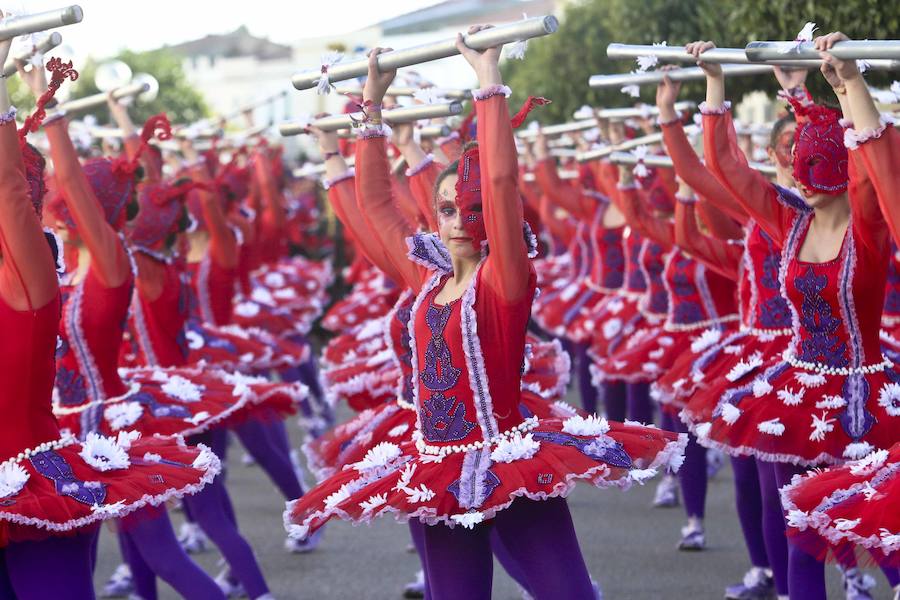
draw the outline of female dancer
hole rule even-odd
[[[132,523],[135,530],[156,529],[158,510],[145,508],[159,506],[170,499],[197,492],[219,472],[219,461],[205,448],[194,449],[163,438],[141,439],[138,433],[123,432],[113,439],[90,433],[82,444],[70,435],[62,435],[51,410],[51,393],[55,369],[54,358],[60,307],[59,290],[53,266],[54,259],[39,223],[44,191],[44,159],[24,141],[25,134],[39,126],[47,102],[66,77],[77,78],[77,72],[53,58],[48,67],[54,74],[49,90],[38,98],[36,115],[28,118],[19,137],[15,131],[14,110],[10,106],[5,84],[0,87],[0,185],[3,189],[0,211],[0,243],[2,250],[0,305],[6,333],[2,347],[2,403],[7,426],[0,475],[4,510],[0,518],[0,536],[3,552],[0,592],[23,600],[53,597],[93,598],[92,561],[97,531],[93,524],[106,519],[126,516],[142,508],[143,518]],[[9,41],[0,42],[0,61],[5,61],[9,48]],[[203,581],[197,581],[195,590],[204,590]]]
[[[794,334],[783,359],[760,372],[761,364],[748,364],[734,381],[740,385],[719,401],[710,421],[693,427],[705,444],[720,447],[730,454],[749,455],[775,462],[775,478],[780,486],[810,467],[861,458],[876,448],[889,448],[897,439],[897,428],[893,426],[888,408],[878,399],[897,377],[892,364],[880,355],[879,328],[889,254],[888,228],[879,210],[870,184],[843,146],[843,132],[836,113],[802,98],[790,98],[800,120],[795,137],[793,164],[802,198],[771,184],[747,167],[735,145],[721,67],[702,62],[702,52],[715,46],[710,42],[698,42],[687,45],[707,74],[707,100],[704,106],[704,138],[708,168],[783,249],[780,282],[794,314]],[[823,564],[796,547],[789,548],[788,587],[791,598],[825,597]]]
[[[475,91],[479,146],[468,150],[437,182],[439,237],[418,235],[410,239],[412,262],[393,261],[411,287],[420,291],[412,309],[409,328],[418,420],[415,441],[400,445],[386,442],[288,507],[285,517],[293,533],[304,536],[333,516],[364,523],[390,511],[428,523],[424,533],[427,575],[433,598],[490,598],[492,562],[488,538],[493,527],[527,575],[531,594],[537,598],[594,598],[594,594],[564,499],[579,478],[601,486],[624,485],[678,462],[685,440],[667,432],[591,418],[523,419],[518,411],[521,364],[535,278],[523,233],[515,147],[498,66],[500,47],[478,52],[465,46],[460,35],[456,45],[476,71],[481,89]],[[377,49],[373,51],[363,99],[370,118],[361,132],[357,150],[358,194],[362,212],[393,258],[402,255],[406,226],[392,207],[380,111],[381,101],[395,74],[377,71]]]
[[[814,472],[795,479],[782,490],[792,542],[821,559],[830,549],[839,560],[844,554],[854,554],[855,547],[867,548],[880,564],[900,562],[900,525],[896,506],[898,497],[900,442],[889,448],[879,449],[866,457],[843,466],[819,473]],[[867,86],[854,61],[841,61],[828,52],[835,43],[849,39],[846,35],[836,32],[816,39],[815,44],[826,63],[840,80],[839,89],[845,93],[853,121],[853,129],[848,130],[845,139],[852,155],[858,155],[873,182],[882,211],[895,241],[900,237],[900,220],[893,204],[898,192],[895,174],[900,161],[900,135],[877,111]],[[900,416],[900,394],[892,383],[878,398],[890,417]],[[895,598],[900,597],[900,584],[895,584]]]

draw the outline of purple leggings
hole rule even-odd
[[[624,421],[627,417],[627,412],[626,408],[627,402],[627,388],[625,382],[613,381],[602,383],[600,388],[605,412],[608,419],[619,422]]]
[[[522,589],[530,593],[527,580],[520,566],[511,556],[497,533],[496,528],[491,528],[490,535],[490,541],[491,549],[503,568]],[[426,573],[425,580],[425,599],[431,598],[428,583],[424,535],[424,530],[426,526],[416,519],[408,522],[413,543],[420,558],[423,569]]]
[[[167,582],[184,598],[201,598],[213,600],[224,600],[225,596],[213,579],[194,562],[184,551],[178,542],[166,511],[160,511],[159,515],[152,517],[141,515],[136,518],[129,518],[126,526],[119,531],[119,542],[124,557],[130,566],[137,595],[143,600],[154,600],[158,598],[156,584],[156,576]]]
[[[430,584],[431,600],[487,600],[491,598],[493,567],[491,552],[491,529],[495,529],[497,537],[507,549],[509,557],[519,566],[528,583],[527,589],[536,600],[564,598],[568,600],[593,600],[594,593],[589,575],[581,553],[566,502],[559,497],[537,502],[521,497],[490,521],[468,529],[458,526],[451,528],[441,524],[424,528],[427,576]]]
[[[689,433],[684,462],[677,474],[684,501],[685,510],[688,517],[704,518],[708,475],[706,459],[706,448],[698,444],[695,436]],[[687,433],[688,429],[681,421],[666,411],[662,411],[662,428],[666,430],[681,433]]]
[[[243,423],[232,428],[242,444],[278,488],[286,500],[294,500],[303,495],[303,490],[298,478],[291,460],[289,443],[283,421],[277,420],[266,422],[256,419],[249,419]]]
[[[763,532],[763,507],[756,459],[751,457],[731,457],[731,462],[734,479],[736,509],[745,542],[752,566],[759,568],[768,568],[770,565]]]
[[[597,413],[598,397],[598,393],[592,382],[590,370],[591,360],[587,353],[590,344],[585,343],[575,344],[570,342],[567,346],[575,361],[575,366],[579,391],[581,397],[583,409],[590,414]]]
[[[261,596],[269,591],[252,549],[239,531],[231,503],[220,475],[196,495],[185,497],[184,502],[191,516],[219,549],[229,566],[233,575],[240,581],[251,598]],[[219,429],[192,437],[191,443],[204,443],[215,449],[222,446],[219,439],[225,436],[225,432]]]
[[[69,598],[81,600],[93,600],[95,596],[93,586],[91,558],[94,541],[98,534],[98,529],[70,536],[50,537],[39,541],[13,542],[0,550],[0,597],[4,600],[46,600],[52,598]]]
[[[607,418],[611,420],[621,422],[627,419],[647,424],[652,424],[654,419],[653,405],[649,393],[650,383],[631,383],[627,384],[621,381],[609,381],[601,384],[600,393]]]

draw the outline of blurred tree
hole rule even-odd
[[[148,73],[155,77],[159,84],[159,94],[153,102],[147,103],[135,102],[130,109],[130,113],[135,123],[139,126],[150,116],[164,111],[173,123],[190,123],[208,115],[209,111],[201,95],[186,81],[180,57],[165,48],[146,52],[123,51],[113,58],[123,61],[131,68],[133,73]],[[71,98],[78,98],[99,92],[94,83],[94,76],[98,61],[90,59],[81,70],[79,79],[75,83]],[[89,114],[94,114],[101,123],[109,121],[109,113],[105,105]]]
[[[613,42],[644,44],[666,41],[673,46],[699,39],[712,39],[720,46],[741,47],[754,39],[793,39],[807,20],[819,23],[822,32],[839,29],[856,39],[897,39],[900,34],[900,12],[889,9],[880,0],[759,0],[752,2],[740,0],[576,0],[566,6],[557,34],[530,41],[525,61],[504,61],[503,75],[520,103],[528,95],[542,95],[554,101],[532,114],[544,123],[567,121],[580,106],[627,106],[637,101],[616,88],[593,90],[586,83],[592,74],[628,72],[636,67],[634,61],[611,61],[606,56],[606,46]],[[738,101],[745,93],[760,89],[775,92],[777,85],[772,77],[734,78],[728,81],[728,97]],[[812,73],[808,82],[814,94],[825,94],[827,86],[820,76]],[[872,73],[866,77],[874,86],[890,82],[890,73]],[[685,86],[684,97],[702,98],[703,84]],[[656,90],[651,86],[643,86],[640,101],[653,102]]]

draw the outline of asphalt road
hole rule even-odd
[[[594,578],[600,582],[607,600],[682,599],[722,599],[725,586],[739,581],[748,564],[734,510],[731,474],[726,466],[710,484],[707,503],[707,549],[702,552],[679,552],[676,547],[683,521],[683,509],[650,509],[656,481],[629,491],[601,490],[582,485],[568,499],[587,563]],[[235,441],[229,454],[228,486],[235,503],[241,529],[253,547],[277,600],[302,599],[394,600],[400,598],[403,585],[412,578],[418,567],[417,555],[407,552],[409,538],[407,527],[385,517],[371,526],[354,527],[347,523],[334,521],[328,527],[318,551],[305,555],[290,555],[284,550],[282,520],[283,500],[259,468],[242,466],[240,445]],[[103,530],[96,580],[99,589],[119,561],[114,534]],[[516,585],[499,567],[494,568],[494,599],[517,600],[521,597]],[[213,576],[219,571],[217,554],[214,550],[194,558]],[[830,598],[842,598],[839,576],[833,568],[828,568]],[[876,573],[878,584],[876,598],[886,600],[892,597],[881,573]],[[179,596],[161,582],[159,599],[174,600]],[[177,528],[182,514],[171,512]],[[299,448],[299,435],[294,438]]]

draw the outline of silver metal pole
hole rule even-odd
[[[383,120],[392,123],[405,123],[428,119],[446,117],[462,113],[462,104],[458,102],[441,104],[423,105],[386,110],[382,114]],[[279,125],[279,131],[282,136],[289,136],[307,133],[310,126],[316,127],[324,131],[335,131],[341,129],[353,127],[353,119],[362,120],[365,116],[361,113],[353,113],[330,116],[315,120],[308,124],[292,123],[283,123]]]
[[[667,168],[673,168],[673,160],[668,156],[661,155],[647,156],[639,161],[649,166]],[[633,165],[639,162],[636,156],[630,153],[617,151],[612,153],[609,157],[610,162],[618,164],[624,164]],[[748,165],[755,170],[773,176],[777,173],[775,166],[767,163],[755,162],[749,162]]]
[[[558,172],[558,177],[563,180],[573,180],[578,179],[579,173],[576,171],[567,170],[563,170]],[[522,181],[527,182],[532,182],[536,181],[536,177],[534,173],[524,173],[522,176]]]
[[[589,87],[596,88],[620,87],[630,85],[659,84],[666,75],[673,81],[693,81],[706,79],[705,72],[699,67],[689,67],[691,68],[676,69],[668,71],[654,71],[639,73],[633,73],[602,75],[591,76],[589,80]],[[772,73],[773,65],[764,64],[727,65],[722,66],[725,76],[745,76]]]
[[[83,18],[83,12],[80,6],[72,5],[66,7],[29,15],[15,16],[5,19],[0,25],[0,41],[23,35],[45,31],[51,29],[81,22]]]
[[[95,94],[63,103],[57,106],[52,114],[71,114],[91,109],[105,104],[107,100],[107,93],[102,93]],[[114,98],[118,100],[129,97],[136,96],[150,89],[149,83],[133,83],[128,85],[120,87],[112,92]]]
[[[228,120],[234,119],[246,112],[268,104],[286,96],[288,92],[285,90],[247,104],[222,116],[221,119]]]
[[[463,100],[471,97],[471,91],[462,89],[447,89],[435,87],[435,91],[440,95],[448,99],[455,100]],[[403,97],[410,97],[422,89],[430,89],[428,88],[392,86],[387,89],[386,96]],[[334,87],[337,94],[362,96],[363,87],[356,85],[344,85]]]
[[[627,140],[615,146],[609,146],[585,152],[579,153],[576,158],[580,163],[607,157],[614,153],[633,149],[639,146],[656,144],[661,143],[664,135],[660,132],[650,134],[629,140]],[[697,126],[690,126],[684,129],[691,134],[697,130]]]
[[[659,111],[657,107],[648,105],[641,107],[636,107],[604,109],[597,111],[597,115],[602,119],[621,120],[636,117],[648,117],[658,115]],[[594,128],[598,126],[597,118],[592,118],[543,127],[540,129],[546,137],[551,137]],[[679,111],[695,109],[696,105],[692,100],[675,103],[675,109]],[[521,139],[534,139],[537,135],[537,130],[522,130],[515,134]]]
[[[464,36],[466,45],[477,50],[551,34],[558,30],[558,20],[553,16],[540,16],[495,27]],[[380,71],[388,71],[452,56],[458,54],[455,38],[409,48],[387,52],[378,56],[378,66]],[[330,83],[347,80],[366,75],[368,71],[368,59],[334,64],[327,70]],[[317,86],[321,73],[320,68],[297,73],[292,79],[293,86],[299,90],[309,89]]]
[[[324,163],[318,163],[316,164],[308,164],[303,167],[293,169],[292,173],[294,177],[302,177],[319,176],[325,173],[326,168]],[[345,162],[348,167],[351,167],[355,165],[355,156],[345,157]]]
[[[636,45],[613,43],[607,46],[607,57],[614,59],[634,59],[640,56],[655,56],[665,62],[681,62],[695,64],[698,60],[692,55],[685,51],[683,47],[670,46]],[[704,62],[726,64],[748,64],[750,60],[744,50],[740,48],[715,48],[707,51],[702,54]],[[818,68],[820,62],[817,55],[814,64],[807,61],[797,60],[790,60],[790,57],[779,57],[779,66],[803,68]]]
[[[753,62],[792,59],[819,59],[819,55],[812,42],[766,41],[752,41],[745,48],[745,52],[748,59]],[[900,59],[900,40],[851,40],[836,43],[830,51],[835,57],[843,60],[874,59],[883,59],[896,60]]]
[[[62,40],[61,34],[57,32],[53,32],[44,37],[36,44],[26,51],[19,53],[3,67],[2,76],[7,78],[16,74],[16,60],[26,62],[37,54],[44,54],[61,44]]]

